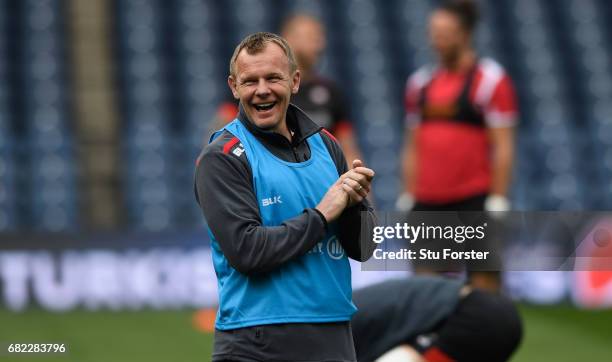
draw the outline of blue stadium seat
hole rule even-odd
[[[235,29],[229,40],[232,47],[236,46],[244,37],[251,33],[263,31],[276,31],[277,24],[275,22],[276,8],[272,0],[229,0],[225,2],[229,15],[229,19],[231,26]]]
[[[25,132],[22,136],[21,143],[26,162],[22,175],[24,183],[22,190],[26,192],[26,215],[24,226],[45,231],[62,231],[73,230],[78,227],[77,212],[76,164],[70,127],[72,123],[68,109],[65,55],[63,9],[58,2],[45,0],[27,0],[20,3],[18,15],[21,27],[19,49],[23,60],[19,77],[23,109],[22,114],[25,125]]]
[[[16,190],[15,184],[16,178],[14,159],[14,155],[11,148],[8,146],[0,146],[0,232],[15,230],[17,226],[17,213]]]
[[[43,147],[34,146],[29,149],[33,156],[30,163],[31,215],[36,229],[51,231],[61,231],[72,230],[77,227],[77,213],[76,180],[76,161],[71,155],[71,150],[67,148],[51,151]]]
[[[125,157],[123,165],[125,196],[129,225],[137,229],[156,231],[164,230],[171,227],[172,205],[170,193],[170,186],[172,175],[170,152],[168,148],[171,142],[172,117],[169,108],[172,94],[168,81],[168,73],[172,63],[167,55],[164,28],[170,4],[159,1],[117,0],[117,25],[120,35],[118,40],[121,87],[125,125],[123,130],[122,151]]]

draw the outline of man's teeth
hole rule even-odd
[[[272,103],[259,104],[255,105],[255,108],[258,110],[267,110],[273,107],[275,103],[276,102],[270,102]]]

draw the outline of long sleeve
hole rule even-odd
[[[326,234],[326,223],[315,209],[306,209],[302,214],[285,221],[281,226],[269,227],[263,226],[252,182],[252,173],[244,155],[238,156],[231,152],[224,152],[224,140],[221,139],[208,146],[200,158],[196,171],[196,196],[209,226],[223,253],[232,267],[245,275],[269,272],[312,249]]]

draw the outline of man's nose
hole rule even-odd
[[[257,85],[256,91],[256,95],[261,97],[265,97],[266,96],[270,93],[270,90],[267,80],[262,78],[263,79],[260,79]]]

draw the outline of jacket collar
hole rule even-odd
[[[297,145],[301,143],[309,137],[319,132],[322,127],[319,126],[307,116],[305,112],[293,104],[289,104],[286,116],[288,129],[294,133],[291,142],[282,135],[275,132],[262,129],[253,124],[247,116],[242,106],[240,104],[238,117],[239,121],[254,135],[259,139],[265,142],[280,144],[285,145],[289,143],[293,145]]]

